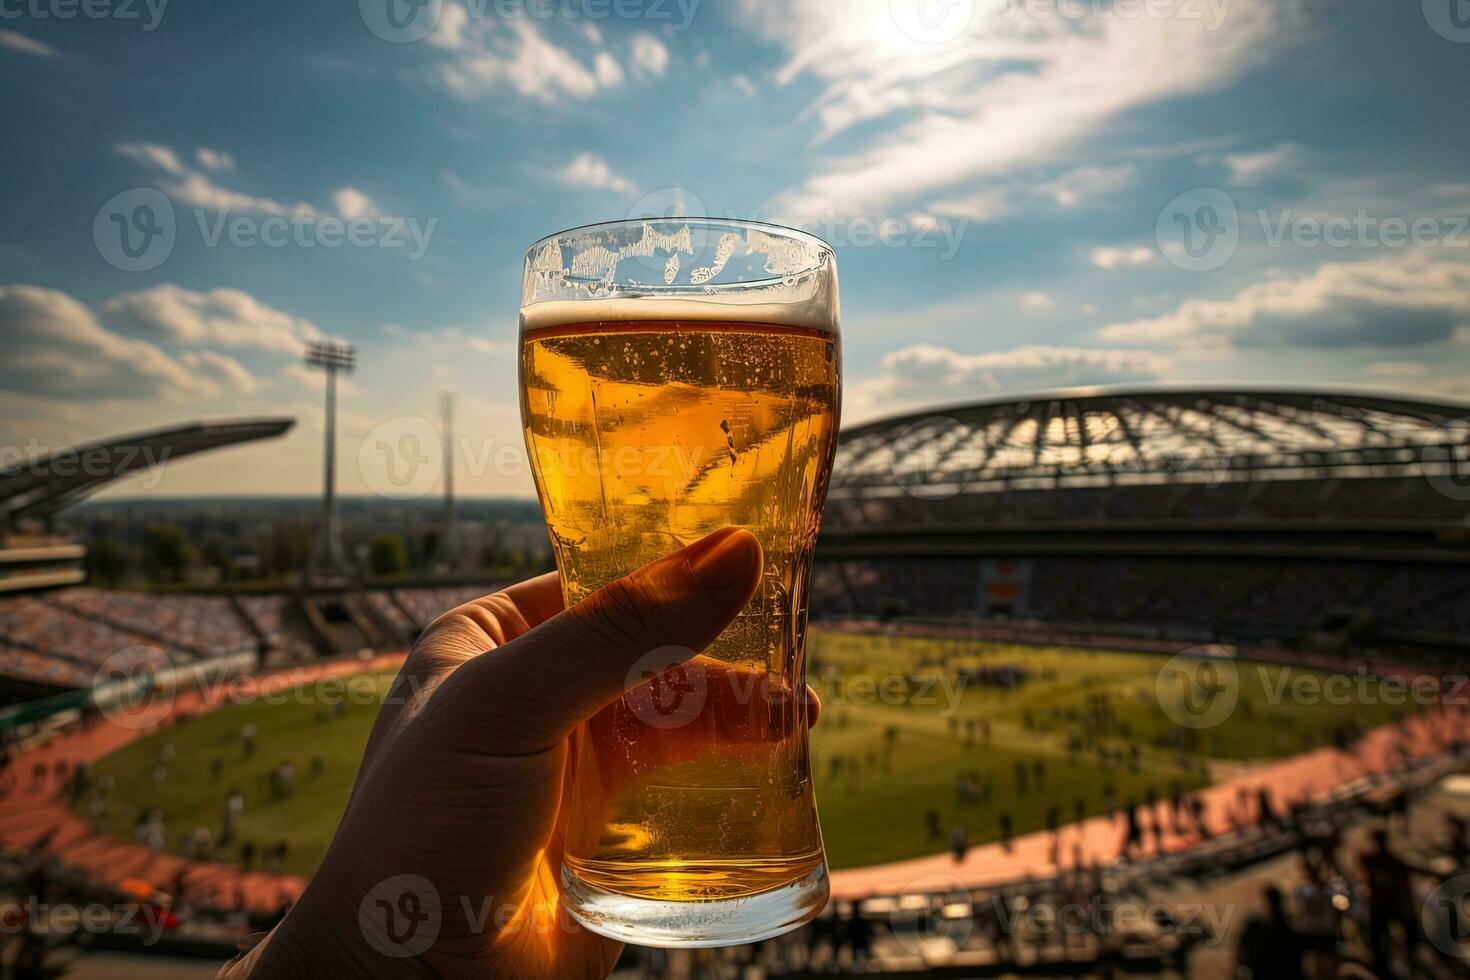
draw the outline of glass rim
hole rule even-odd
[[[525,249],[524,255],[528,257],[539,248],[564,237],[592,233],[617,227],[635,227],[640,225],[674,223],[697,224],[708,227],[721,227],[763,230],[779,234],[784,237],[811,245],[835,258],[835,248],[822,238],[806,231],[781,224],[751,219],[690,215],[672,215],[674,216],[610,219],[572,227],[546,235],[534,242]],[[814,266],[801,272],[808,272],[818,267]]]

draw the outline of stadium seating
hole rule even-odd
[[[1290,560],[1123,557],[1041,557],[1017,560],[1023,585],[1005,618],[1128,636],[1196,636],[1233,642],[1274,642],[1321,646],[1335,642],[1391,653],[1423,645],[1451,646],[1470,642],[1470,607],[1462,600],[1470,591],[1470,570],[1456,565],[1424,566],[1361,562],[1294,562]],[[955,558],[817,561],[811,606],[815,617],[894,616],[986,618],[982,600],[982,560]]]
[[[120,629],[105,622],[50,604],[30,595],[0,598],[0,640],[5,646],[54,658],[86,674],[87,681],[103,664],[125,670],[137,664],[146,662],[161,666],[192,660],[192,655],[180,648],[163,646],[146,636]],[[32,670],[26,679],[39,679]],[[62,675],[76,679],[75,671]]]
[[[187,649],[203,656],[219,656],[256,648],[255,638],[226,598],[177,595],[149,595],[145,597],[128,593],[82,588],[72,588],[42,595],[45,601],[88,617]]]

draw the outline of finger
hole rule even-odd
[[[637,664],[656,652],[660,671],[705,649],[748,603],[760,579],[763,560],[760,543],[749,531],[729,527],[619,579],[498,650],[467,663],[451,677],[451,702],[476,715],[479,745],[492,754],[519,754],[543,750],[565,738],[577,724],[623,693],[631,680],[646,681]]]
[[[806,707],[808,728],[816,725],[821,715],[822,707],[820,697],[815,689],[808,685],[806,689]]]
[[[563,611],[565,607],[560,575],[556,572],[550,572],[508,587],[502,591],[512,601],[531,627],[537,626]]]

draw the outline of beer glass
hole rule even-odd
[[[809,772],[804,651],[811,563],[835,449],[840,399],[839,307],[835,257],[827,244],[802,232],[759,223],[695,218],[660,218],[593,225],[547,237],[530,248],[525,261],[520,341],[520,400],[526,441],[568,605],[646,563],[728,525],[748,528],[764,546],[764,569],[757,593],[729,628],[688,664],[670,669],[687,651],[652,651],[630,678],[630,691],[582,726],[573,738],[562,886],[563,903],[586,928],[618,940],[671,948],[754,942],[794,928],[819,913],[828,896],[828,875]]]

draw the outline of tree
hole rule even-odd
[[[87,548],[86,566],[89,579],[97,583],[111,586],[117,584],[123,576],[128,564],[126,548],[116,539],[111,537],[99,538]]]
[[[151,525],[145,528],[142,543],[144,568],[154,581],[177,581],[181,579],[190,559],[190,546],[186,533],[176,525]]]
[[[305,521],[284,519],[273,523],[271,530],[269,560],[270,569],[273,574],[280,575],[304,570],[310,554],[311,544],[311,529]]]
[[[219,570],[221,581],[228,581],[234,577],[234,562],[228,547],[220,538],[210,538],[200,549],[201,556],[207,564]]]
[[[372,537],[369,542],[369,562],[372,573],[377,576],[390,576],[402,574],[408,568],[408,549],[401,536],[390,533],[380,533]]]

